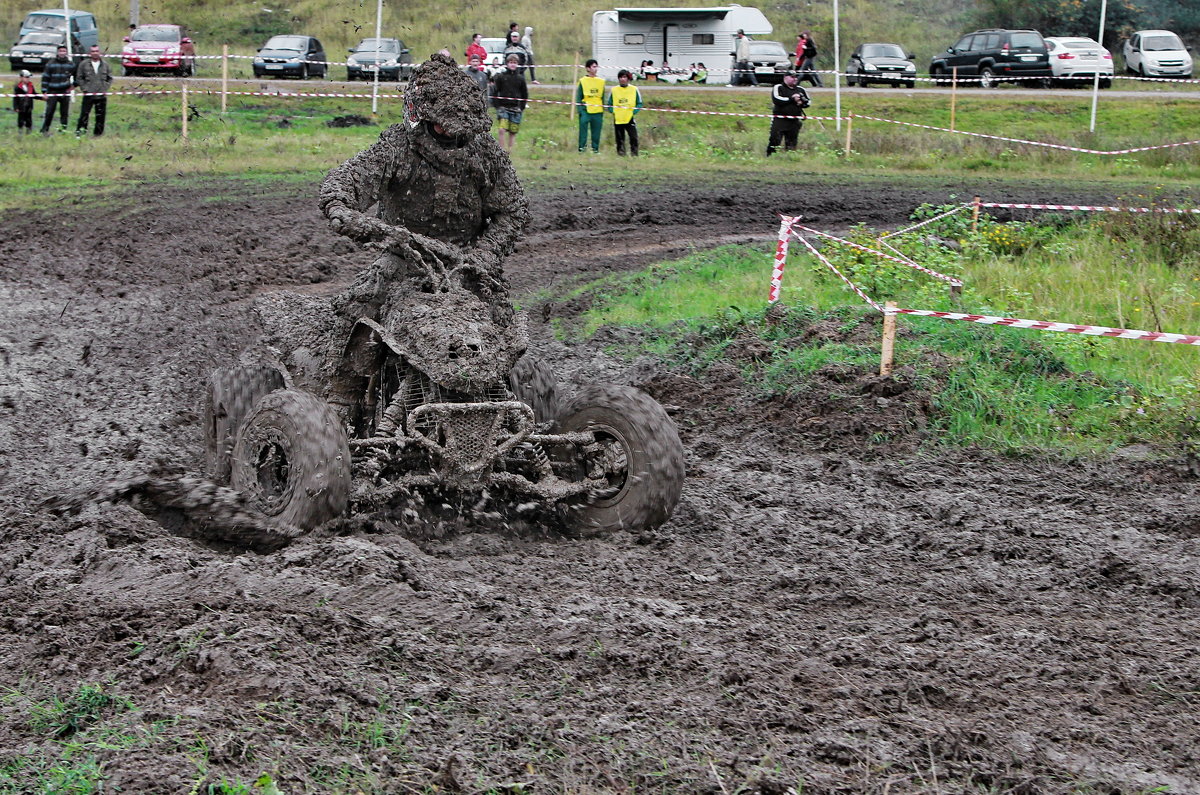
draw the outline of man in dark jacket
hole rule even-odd
[[[781,83],[773,87],[771,92],[773,117],[769,133],[769,141],[766,154],[769,156],[774,153],[782,141],[787,151],[792,151],[797,148],[798,134],[802,127],[803,120],[806,116],[804,109],[808,107],[810,102],[807,92],[798,85],[798,73],[794,70],[789,70],[784,76]]]
[[[81,62],[75,74],[75,81],[84,94],[76,131],[77,136],[87,131],[90,112],[95,107],[94,136],[102,136],[105,126],[107,98],[105,95],[113,80],[110,66],[101,56],[99,47],[95,45],[90,47],[88,59]]]
[[[60,115],[60,130],[67,131],[69,108],[74,82],[74,66],[69,57],[65,46],[59,46],[57,50],[55,59],[47,63],[43,73],[42,91],[47,105],[41,131],[44,136],[48,136],[56,108]]]
[[[515,141],[528,100],[528,90],[526,81],[520,71],[518,57],[514,53],[506,57],[505,70],[495,76],[493,83],[493,104],[497,111],[498,140],[505,151],[510,152]]]

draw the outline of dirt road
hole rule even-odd
[[[265,555],[185,538],[123,504],[56,517],[41,502],[92,484],[165,466],[200,470],[199,396],[209,368],[230,363],[253,333],[249,299],[264,290],[336,290],[365,259],[320,223],[313,200],[252,195],[228,184],[185,190],[151,186],[99,203],[4,215],[0,253],[0,792],[46,791],[36,771],[93,760],[114,792],[194,792],[268,775],[285,792],[590,792],[933,793],[1200,792],[1200,488],[1184,466],[1126,458],[1075,463],[871,445],[877,423],[903,421],[919,433],[922,396],[881,397],[848,381],[816,381],[807,397],[764,402],[740,387],[736,368],[723,366],[702,380],[608,357],[603,344],[555,341],[546,320],[572,312],[569,301],[533,305],[535,346],[570,386],[592,378],[640,384],[671,408],[687,448],[688,481],[676,517],[657,532],[578,542],[532,527],[422,525],[410,516],[367,517],[337,537],[309,538]],[[724,240],[771,241],[776,212],[801,213],[816,227],[895,226],[918,203],[981,194],[997,200],[1092,201],[1111,197],[976,184],[839,183],[805,178],[803,186],[731,191],[713,187],[542,191],[533,195],[534,227],[508,267],[517,295],[587,274],[626,269]],[[53,695],[66,699],[87,683],[123,697],[68,725],[45,720]],[[79,218],[119,208],[120,222],[97,234]]]

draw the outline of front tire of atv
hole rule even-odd
[[[509,387],[517,399],[533,408],[535,421],[540,424],[553,420],[558,416],[560,407],[557,391],[557,384],[552,369],[543,362],[528,355],[524,355],[518,359],[509,375]]]
[[[340,421],[328,404],[309,393],[293,389],[285,389],[270,393],[259,401],[238,432],[232,463],[232,487],[242,494],[250,508],[263,514],[269,521],[308,530],[343,514],[348,507],[351,477],[351,462],[347,435]]]
[[[670,518],[680,497],[684,478],[683,448],[676,427],[661,405],[647,394],[632,387],[616,385],[588,385],[563,407],[557,426],[558,432],[591,431],[601,446],[610,487],[594,495],[586,502],[565,505],[567,527],[576,536],[595,536],[621,529],[638,531],[655,529]],[[580,460],[576,476],[583,479],[588,462]]]
[[[262,397],[285,386],[283,375],[278,369],[266,366],[222,368],[215,370],[210,377],[204,405],[203,420],[205,435],[206,471],[214,482],[224,485],[229,483],[231,457],[238,430],[243,420]]]

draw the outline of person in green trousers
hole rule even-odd
[[[598,153],[604,115],[604,105],[605,81],[597,76],[598,64],[597,59],[588,59],[585,65],[588,74],[579,80],[575,94],[575,102],[579,116],[579,132],[578,151],[584,153],[590,131],[592,153]]]

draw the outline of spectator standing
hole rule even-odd
[[[797,46],[797,68],[800,72],[800,80],[808,79],[813,87],[823,87],[820,76],[815,69],[815,60],[817,56],[817,48],[810,32],[805,30],[800,36]]]
[[[42,91],[47,104],[41,131],[44,136],[50,135],[50,129],[56,109],[60,117],[60,129],[65,132],[68,124],[70,101],[74,84],[75,68],[68,56],[66,46],[58,46],[54,60],[48,62],[43,72]]]
[[[521,38],[521,43],[532,55],[534,52],[532,41],[532,36],[534,29],[530,26],[526,26],[522,37]]]
[[[22,69],[19,74],[19,78],[14,88],[13,109],[17,114],[17,120],[18,132],[22,134],[30,134],[32,127],[32,114],[36,89],[31,79],[32,75],[29,71]]]
[[[617,155],[622,156],[626,154],[626,137],[628,136],[630,154],[635,157],[639,155],[639,141],[635,118],[637,114],[643,106],[641,95],[637,87],[631,84],[632,75],[629,70],[622,69],[618,73],[618,85],[611,89],[609,100],[613,117]]]
[[[535,85],[539,84],[536,78],[532,53],[521,44],[519,31],[514,29],[509,32],[506,46],[504,52],[504,56],[506,63],[509,55],[516,55],[519,60],[519,69],[523,76],[527,68],[529,75],[528,80]]]
[[[785,73],[781,83],[774,86],[771,93],[773,118],[770,128],[767,156],[772,155],[782,141],[787,151],[795,151],[806,110],[811,102],[805,90],[799,86],[797,72],[793,69]]]
[[[94,45],[89,48],[89,57],[81,62],[76,71],[75,81],[84,94],[75,134],[80,135],[86,132],[91,111],[95,109],[94,136],[103,136],[105,127],[107,99],[106,94],[112,82],[111,66],[101,57],[99,46]]]
[[[518,133],[528,98],[528,90],[526,81],[519,69],[519,59],[514,53],[506,58],[505,69],[493,79],[493,103],[496,108],[499,128],[498,139],[505,151],[511,151],[515,138]]]
[[[469,62],[472,55],[479,55],[481,62],[486,61],[488,53],[486,49],[481,45],[482,34],[478,33],[474,33],[470,44],[466,47],[465,56]]]
[[[468,66],[466,70],[467,74],[474,79],[479,86],[487,104],[490,100],[490,79],[485,68],[482,65],[482,58],[477,54],[471,54],[468,58]]]
[[[604,114],[605,81],[597,76],[598,62],[595,58],[586,60],[585,66],[587,74],[578,81],[575,94],[575,101],[579,117],[579,130],[578,151],[583,153],[588,142],[589,132],[591,139],[591,148],[593,153],[599,152]]]
[[[749,45],[750,39],[745,34],[743,29],[739,29],[735,35],[734,70],[730,80],[731,85],[741,85],[747,79],[752,86],[758,87],[758,80],[750,61]]]

